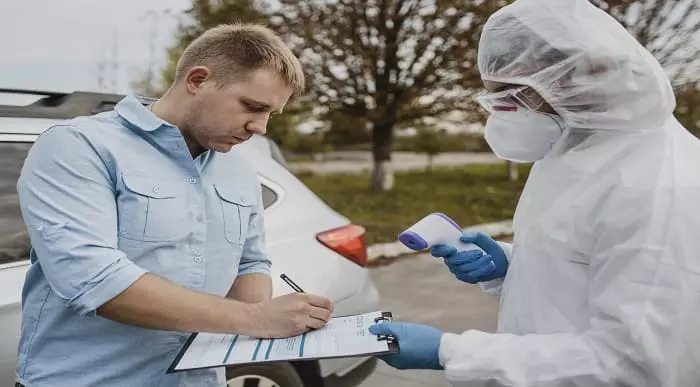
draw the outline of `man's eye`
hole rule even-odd
[[[264,110],[265,108],[262,106],[255,104],[247,102],[243,102],[243,104],[248,111],[253,112],[260,112]]]

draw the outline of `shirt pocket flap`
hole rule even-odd
[[[177,197],[177,190],[175,186],[166,182],[156,180],[152,177],[132,175],[123,174],[122,178],[126,187],[131,191],[147,197],[158,198],[172,198]]]
[[[225,185],[215,185],[214,186],[217,193],[221,199],[227,202],[235,204],[241,206],[245,207],[254,206],[256,202],[255,198],[251,195],[242,190],[233,188]]]

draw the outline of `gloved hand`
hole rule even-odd
[[[391,366],[398,369],[426,369],[439,370],[443,369],[439,362],[439,352],[440,342],[443,332],[435,328],[425,325],[410,323],[388,322],[371,325],[368,332],[377,335],[392,335],[396,337],[399,344],[400,353],[395,355],[389,355],[379,356],[379,358]]]
[[[476,249],[463,251],[458,251],[456,246],[450,245],[436,245],[431,248],[431,255],[435,257],[442,257],[449,269],[459,280],[473,284],[488,281],[499,278],[505,277],[508,266],[508,262],[504,251],[496,241],[490,237],[480,232],[466,232],[460,237],[460,241],[464,243],[473,243],[480,247],[484,252]]]

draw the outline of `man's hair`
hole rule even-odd
[[[244,78],[249,72],[263,68],[267,68],[275,72],[293,89],[295,94],[302,93],[305,87],[305,77],[299,60],[277,34],[268,28],[261,25],[253,24],[238,23],[219,25],[208,30],[191,42],[184,50],[176,66],[175,77],[176,82],[183,79],[188,70],[195,66],[207,66],[212,72],[213,77],[221,86],[238,78]]]

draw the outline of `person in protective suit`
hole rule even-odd
[[[515,212],[513,245],[497,242],[482,234],[464,234],[461,240],[476,243],[482,250],[458,251],[455,246],[442,245],[431,248],[432,256],[441,257],[459,280],[478,284],[489,293],[500,294],[500,315],[496,334],[470,330],[458,335],[424,325],[400,322],[383,322],[370,327],[371,333],[397,336],[401,353],[380,358],[398,369],[442,369],[452,386],[586,386],[683,387],[700,386],[700,144],[674,117],[675,100],[671,84],[658,62],[614,19],[585,0],[518,0],[494,13],[485,24],[479,47],[478,64],[487,92],[477,99],[490,114],[485,127],[485,137],[495,153],[503,159],[534,164]]]

